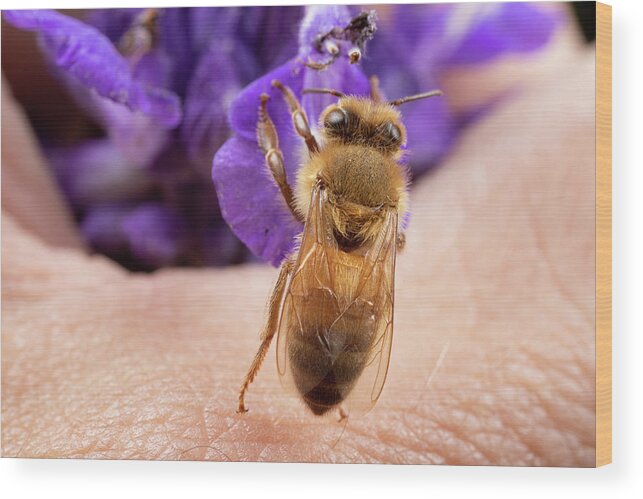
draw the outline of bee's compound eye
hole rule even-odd
[[[393,123],[388,123],[386,126],[386,133],[390,141],[394,143],[400,143],[402,138],[402,133],[399,127]]]
[[[325,121],[325,126],[329,128],[341,128],[348,122],[348,117],[347,112],[340,108],[332,109],[326,116]]]

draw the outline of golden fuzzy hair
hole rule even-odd
[[[338,233],[345,237],[352,234],[365,241],[378,234],[383,215],[375,213],[378,208],[388,206],[395,207],[400,218],[406,213],[408,204],[407,175],[405,169],[389,158],[385,158],[374,151],[355,146],[344,146],[323,150],[302,167],[299,173],[295,192],[298,210],[303,216],[307,215],[312,190],[318,178],[321,178],[328,192],[328,198],[331,205],[331,215]]]

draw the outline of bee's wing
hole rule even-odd
[[[298,335],[311,337],[311,324],[318,328],[317,334],[322,342],[334,341],[333,335],[345,335],[347,330],[359,332],[363,348],[351,350],[357,364],[364,367],[355,384],[348,387],[350,411],[365,412],[373,406],[381,394],[388,369],[393,329],[394,276],[397,227],[397,213],[394,209],[387,212],[383,229],[372,246],[361,256],[343,260],[333,233],[331,221],[326,208],[326,192],[317,186],[312,193],[310,207],[302,238],[298,257],[283,301],[277,344],[277,362],[279,375],[284,380],[290,376],[289,343],[298,342]],[[323,371],[310,370],[304,380],[298,377],[300,392],[315,387],[328,373]]]
[[[324,315],[331,313],[339,313],[337,302],[334,298],[334,284],[331,269],[332,262],[327,257],[327,248],[337,249],[337,244],[333,236],[332,229],[325,212],[326,194],[323,188],[318,184],[313,190],[308,214],[301,240],[298,256],[288,284],[282,307],[277,342],[277,360],[278,372],[283,381],[288,373],[288,336],[296,331],[304,334],[301,316],[305,312],[307,321],[322,324]],[[307,297],[311,296],[311,290],[327,289],[329,293],[324,293],[318,306],[310,307],[305,302]]]
[[[367,412],[374,406],[382,392],[388,371],[391,351],[393,332],[394,293],[397,228],[398,217],[396,211],[390,209],[386,216],[384,227],[374,244],[366,254],[360,276],[361,281],[358,299],[372,303],[376,316],[375,321],[369,334],[372,334],[373,339],[366,358],[364,370],[352,390],[347,400],[350,413],[354,415]]]

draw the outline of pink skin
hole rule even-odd
[[[544,465],[589,466],[594,464],[594,174],[593,53],[567,48],[569,61],[544,69],[530,86],[470,129],[441,169],[415,183],[411,200],[412,217],[404,253],[398,258],[394,344],[388,381],[378,405],[367,416],[351,418],[339,440],[345,422],[314,418],[277,379],[273,349],[247,397],[248,414],[236,414],[238,387],[258,344],[266,299],[277,273],[267,266],[253,265],[223,269],[169,269],[150,275],[130,275],[103,257],[86,255],[20,111],[8,96],[3,102],[2,375],[2,451],[4,456],[175,459]]]

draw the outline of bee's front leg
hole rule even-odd
[[[310,154],[315,153],[319,151],[319,146],[310,128],[307,116],[303,108],[290,88],[277,80],[273,80],[272,85],[281,91],[290,110],[295,131],[304,139]]]
[[[268,314],[265,326],[260,335],[261,343],[259,348],[242,384],[239,394],[239,403],[237,412],[242,413],[247,412],[244,399],[249,386],[253,381],[259,370],[271,343],[272,339],[277,331],[280,306],[282,301],[288,278],[293,266],[293,260],[287,259],[281,266],[280,272],[268,305]]]
[[[296,208],[296,202],[291,188],[287,180],[284,164],[283,155],[279,147],[278,135],[274,124],[267,112],[266,107],[269,96],[265,93],[261,95],[261,101],[259,109],[259,121],[257,127],[257,140],[260,147],[265,156],[265,161],[288,207],[295,218],[302,223],[305,221],[303,217]]]

